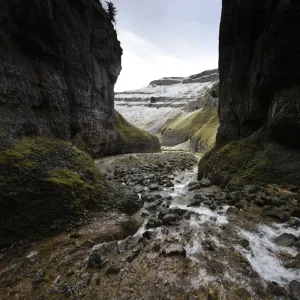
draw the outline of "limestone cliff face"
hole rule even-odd
[[[222,146],[232,140],[248,136],[260,130],[264,131],[269,139],[284,145],[300,148],[300,61],[299,57],[300,49],[299,31],[300,27],[300,1],[255,0],[251,1],[243,0],[223,0],[222,16],[220,30],[220,43],[219,47],[220,53],[219,63],[220,79],[220,105],[219,109],[220,125],[217,140],[218,146]]]
[[[130,192],[125,188],[106,182],[91,158],[79,148],[95,157],[103,155],[137,151],[143,152],[161,150],[158,139],[136,128],[124,120],[114,109],[114,85],[120,72],[122,50],[114,29],[99,1],[93,0],[3,0],[1,4],[0,17],[0,217],[0,249],[15,243],[21,243],[45,237],[82,223],[95,211],[111,210],[129,213],[128,208],[136,208],[131,213],[139,209],[138,195]]]
[[[93,0],[77,0],[71,1],[47,0],[43,1],[39,0],[26,1],[18,0],[3,0],[1,4],[0,19],[0,78],[0,150],[13,145],[15,141],[25,136],[48,136],[70,141],[93,156],[115,153],[115,141],[119,139],[118,134],[114,127],[115,118],[114,105],[114,86],[121,69],[121,60],[122,50],[114,29],[99,1]]]
[[[221,178],[225,184],[229,182],[235,183],[262,182],[296,185],[300,183],[300,89],[300,42],[299,38],[300,22],[300,1],[255,0],[251,1],[243,0],[223,0],[222,15],[220,28],[219,49],[219,65],[220,79],[219,112],[220,125],[217,136],[216,148],[203,158],[199,165],[199,178],[210,175],[214,178]]]

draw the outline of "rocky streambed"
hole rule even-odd
[[[166,152],[154,154],[133,154],[105,158],[96,162],[108,180],[120,183],[135,191],[139,196],[139,202],[144,203],[142,209],[132,216],[108,212],[99,214],[91,223],[80,228],[31,245],[24,249],[11,249],[0,253],[0,299],[7,299],[106,299],[271,299],[300,299],[300,222],[299,195],[297,190],[289,191],[276,186],[258,186],[250,185],[234,191],[222,189],[206,178],[196,182],[198,158],[192,154],[183,152]]]

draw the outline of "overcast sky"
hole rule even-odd
[[[221,8],[221,0],[112,0],[118,10],[116,30],[124,52],[122,59],[122,71],[115,88],[116,91],[122,91],[140,88],[148,85],[150,81],[168,76],[188,76],[202,71],[208,69],[216,68],[218,64],[218,36]]]

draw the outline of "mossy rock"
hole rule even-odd
[[[69,143],[64,141],[38,137],[40,138],[26,138],[19,141],[11,148],[0,152],[0,167],[1,171],[0,182],[0,248],[17,241],[31,240],[43,237],[61,231],[76,224],[86,216],[86,211],[120,210],[130,212],[129,198],[135,201],[134,197],[126,197],[122,200],[117,194],[118,188],[114,188],[108,185],[92,158]],[[136,212],[140,207],[140,203],[134,204],[133,208]]]
[[[129,123],[119,112],[115,111],[115,127],[117,131],[119,138],[117,149],[117,153],[124,153],[147,152],[156,152],[160,151],[160,143],[158,138],[141,129],[138,128]]]
[[[219,149],[212,149],[210,152],[206,153],[199,163],[199,169],[198,178],[207,177],[217,177],[221,179],[223,187],[230,183],[231,187],[239,186],[252,183],[261,184],[277,184],[287,186],[300,184],[300,152],[294,149],[277,144],[267,142],[255,136],[252,136],[247,138],[232,142]]]

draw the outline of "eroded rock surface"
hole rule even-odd
[[[217,136],[216,144],[219,151],[215,151],[205,158],[200,165],[200,178],[208,173],[219,174],[227,185],[228,181],[260,182],[291,184],[299,184],[300,130],[299,72],[300,62],[298,56],[300,45],[298,34],[299,30],[300,6],[299,1],[277,1],[257,0],[249,2],[245,0],[239,1],[223,0],[219,42],[219,64],[220,80],[219,113],[220,125]]]

